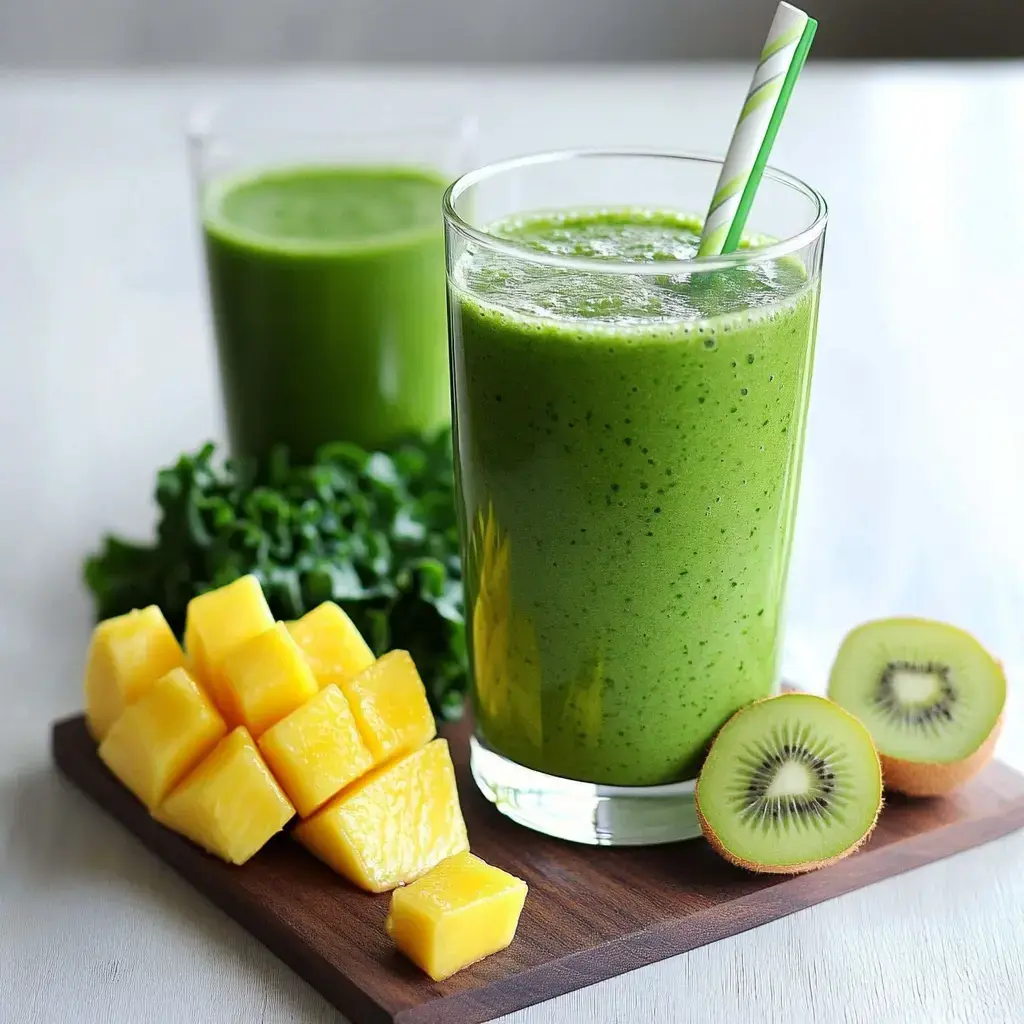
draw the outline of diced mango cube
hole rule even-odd
[[[374,892],[384,892],[418,878],[443,859],[468,849],[468,840],[457,793],[454,772],[446,740],[440,739],[363,777],[295,828],[294,836],[316,856],[359,887]]]
[[[173,669],[184,665],[186,658],[159,608],[154,605],[100,622],[94,630],[88,654],[84,685],[87,723],[93,737],[99,742],[124,710],[150,686]]]
[[[321,688],[333,684],[339,685],[356,676],[374,662],[374,655],[351,620],[341,608],[332,602],[324,602],[298,620],[287,624],[289,631],[307,658]]]
[[[343,683],[342,689],[349,702],[366,744],[373,755],[375,764],[380,764],[425,745],[436,736],[436,723],[428,702],[424,686],[409,652],[396,650],[389,652],[354,678]]]
[[[157,820],[229,863],[243,864],[264,846],[294,816],[294,809],[262,758],[248,731],[243,727],[238,727],[224,738],[207,758],[172,791],[155,813]]]
[[[346,699],[337,686],[331,684],[264,733],[257,743],[265,760],[300,815],[306,817],[373,766],[373,759],[360,734]]]
[[[385,928],[400,950],[435,981],[446,979],[460,970],[510,945],[514,937],[527,893],[525,881],[487,863],[468,852],[462,852],[443,861],[410,885],[397,889],[393,894]]]
[[[190,770],[210,753],[227,731],[225,723],[210,700],[184,668],[176,668],[156,682],[125,710],[108,731],[98,750],[99,756],[113,773],[152,811]]]
[[[236,647],[223,661],[222,670],[225,687],[230,693],[230,700],[241,721],[256,738],[318,693],[317,682],[307,662],[283,623],[278,623],[270,629]]]
[[[274,626],[274,620],[257,578],[249,574],[226,585],[193,598],[188,604],[186,618],[185,645],[192,672],[209,692],[229,725],[234,726],[241,721],[238,709],[233,705],[231,692],[224,683],[222,665],[225,657],[239,645]]]

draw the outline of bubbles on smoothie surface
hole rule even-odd
[[[791,257],[698,274],[642,274],[604,273],[533,264],[510,255],[468,247],[454,273],[458,287],[512,313],[588,323],[643,326],[671,320],[688,322],[776,305],[799,293],[808,284],[802,263]],[[620,210],[578,211],[520,216],[489,225],[489,232],[538,253],[556,257],[645,264],[690,260],[696,255],[702,221],[696,216],[667,211],[626,208]]]

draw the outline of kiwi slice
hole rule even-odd
[[[840,648],[830,675],[829,696],[864,722],[880,751],[886,788],[912,796],[929,796],[949,793],[978,772],[990,758],[1000,729],[1006,694],[1006,681],[1002,667],[972,635],[942,622],[911,618],[894,618],[865,623],[848,634]]]
[[[867,729],[854,717],[826,698],[800,693],[788,693],[753,703],[736,713],[717,734],[697,781],[696,794],[697,813],[704,834],[717,851],[734,864],[758,872],[797,873],[820,867],[847,856],[863,843],[874,827],[882,802],[882,779],[878,755]]]

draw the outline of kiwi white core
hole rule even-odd
[[[883,756],[919,763],[951,763],[963,760],[979,748],[995,726],[1005,702],[1005,678],[999,665],[976,639],[961,630],[939,622],[915,619],[889,619],[865,624],[849,634],[841,646],[830,676],[829,696],[864,722]]]
[[[811,792],[814,785],[814,775],[804,764],[793,761],[786,761],[779,766],[774,777],[765,792],[765,799],[774,800],[789,797],[801,797]]]
[[[935,673],[926,670],[893,668],[891,685],[896,697],[901,704],[909,708],[923,708],[936,703],[940,692],[939,676]]]

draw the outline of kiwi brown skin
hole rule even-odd
[[[755,873],[784,874],[790,875],[809,872],[835,863],[847,857],[861,848],[873,832],[884,804],[884,796],[880,798],[875,815],[870,825],[861,838],[845,850],[833,857],[821,860],[785,865],[767,865],[749,861],[737,856],[723,845],[702,812],[700,804],[700,780],[699,775],[695,785],[694,798],[697,817],[703,835],[714,850],[726,860],[736,866]],[[766,700],[773,700],[776,696],[770,696],[746,705],[734,714],[721,728],[735,717],[752,706]],[[876,759],[884,776],[884,770],[877,749],[872,742]]]
[[[1000,714],[989,735],[977,750],[966,758],[955,762],[943,763],[916,762],[880,755],[884,788],[911,797],[925,797],[944,796],[958,789],[982,770],[991,759],[1002,728],[1004,715]]]

